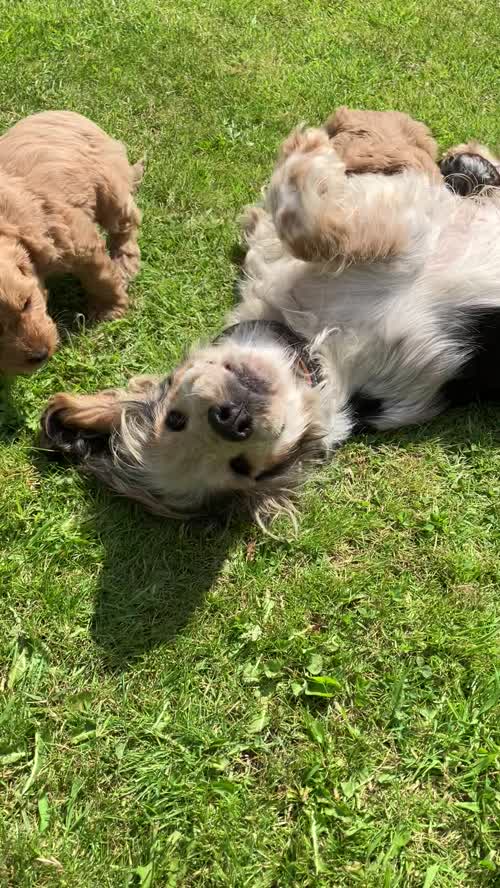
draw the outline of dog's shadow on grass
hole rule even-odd
[[[99,579],[91,630],[93,638],[109,669],[125,670],[147,650],[172,641],[187,626],[218,577],[227,556],[241,532],[236,527],[197,524],[185,525],[148,515],[138,507],[120,500],[104,492],[98,492],[97,501],[107,500],[104,507],[97,509],[94,518],[97,535],[104,549],[103,565]]]
[[[12,389],[13,383],[10,378],[0,378],[0,443],[10,444],[14,441],[19,430],[23,424],[23,417],[20,412],[12,395]]]
[[[48,312],[56,323],[62,344],[74,334],[81,333],[87,309],[87,298],[81,285],[77,279],[70,275],[62,275],[50,279],[49,284]]]
[[[403,448],[418,446],[418,444],[433,441],[450,451],[458,451],[477,445],[497,449],[500,442],[500,404],[486,403],[465,406],[448,410],[430,422],[419,426],[408,426],[386,432],[366,435],[364,439],[375,446],[390,444]]]

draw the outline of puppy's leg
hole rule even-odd
[[[294,132],[283,145],[280,159],[271,181],[267,201],[279,236],[296,258],[308,261],[329,261],[341,265],[347,262],[370,262],[399,255],[409,246],[410,241],[426,223],[427,197],[434,193],[435,186],[424,175],[411,171],[391,176],[372,174],[346,176],[345,166],[333,147],[325,131],[316,129]]]
[[[105,320],[117,318],[123,315],[128,305],[128,298],[125,284],[120,269],[107,253],[105,242],[99,234],[96,225],[82,210],[72,210],[68,217],[73,249],[71,255],[65,257],[69,270],[79,278],[88,296],[90,316],[97,320]]]
[[[140,265],[140,249],[138,243],[138,232],[141,219],[141,213],[130,196],[126,215],[122,215],[116,222],[116,228],[110,226],[108,244],[111,257],[122,273],[126,285],[137,275]]]
[[[126,286],[136,276],[140,265],[140,250],[138,244],[138,233],[141,221],[141,213],[134,200],[134,195],[142,179],[144,168],[141,160],[131,168],[128,164],[121,164],[112,172],[107,172],[105,184],[99,189],[97,215],[98,222],[108,231],[108,245],[110,256],[120,270]]]

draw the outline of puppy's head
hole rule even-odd
[[[167,379],[120,402],[121,419],[112,422],[108,439],[95,441],[96,426],[81,423],[56,404],[44,417],[45,442],[75,459],[83,469],[121,493],[146,505],[150,510],[171,517],[186,518],[224,512],[234,504],[244,506],[259,520],[290,505],[290,493],[303,476],[303,466],[322,455],[322,431],[318,419],[320,412],[317,364],[295,345],[285,341],[262,322],[237,325],[208,347],[193,350],[188,357]]]
[[[313,388],[306,368],[297,365],[297,355],[287,346],[260,335],[258,342],[247,342],[231,337],[205,348],[193,351],[161,387],[152,407],[151,430],[147,447],[147,460],[161,493],[174,509],[190,512],[204,511],[234,498],[246,501],[254,507],[261,507],[265,499],[282,493],[294,484],[302,462],[318,452],[321,435],[316,417],[319,411],[317,391]],[[123,437],[127,438],[127,421]]]
[[[33,373],[54,353],[58,340],[56,328],[46,309],[46,296],[43,286],[36,273],[26,249],[15,239],[0,236],[0,371],[9,374]]]

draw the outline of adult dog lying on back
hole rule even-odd
[[[159,514],[184,518],[212,512],[239,501],[259,519],[289,505],[291,494],[307,469],[362,427],[382,430],[429,420],[449,405],[500,395],[500,199],[494,195],[462,198],[450,191],[421,154],[397,168],[351,176],[326,129],[296,130],[284,143],[263,205],[247,212],[244,228],[248,245],[240,303],[222,334],[208,346],[194,349],[168,378],[132,380],[128,391],[109,391],[89,396],[55,395],[43,419],[45,443],[74,457],[84,470]]]

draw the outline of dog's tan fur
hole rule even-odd
[[[325,128],[334,148],[345,165],[347,174],[376,173],[394,174],[409,169],[417,169],[428,174],[430,178],[437,181],[440,174],[436,164],[437,156],[437,144],[425,124],[414,120],[404,113],[392,111],[375,111],[357,110],[341,107],[329,117],[325,124]]]
[[[73,112],[57,111],[36,114],[20,121],[0,138],[0,370],[11,374],[32,372],[54,352],[58,340],[56,328],[47,312],[45,283],[48,276],[57,273],[72,273],[80,279],[88,297],[90,315],[97,319],[117,318],[127,307],[127,285],[138,271],[140,258],[137,236],[141,215],[132,197],[142,178],[142,163],[130,166],[124,146],[107,135],[94,123]],[[108,251],[97,225],[108,231]]]
[[[335,159],[338,178],[368,174],[394,175],[410,169],[424,173],[433,181],[440,182],[441,176],[437,163],[437,145],[426,126],[403,113],[356,110],[341,107],[328,118],[323,129],[295,129],[281,147],[278,164],[271,183],[270,200],[276,199],[283,188],[298,194],[306,191],[306,181],[311,172],[311,160],[315,154],[319,163],[329,157],[324,181],[332,177]],[[361,219],[359,214],[348,215],[344,212],[340,193],[338,206],[330,206],[328,215],[323,211],[321,201],[311,214],[315,224],[308,232],[298,222],[297,206],[284,206],[276,221],[280,236],[288,245],[294,256],[305,261],[321,261],[364,262],[387,258],[401,252],[405,242],[405,232],[397,222],[389,220],[387,212],[381,212],[382,225],[372,224],[380,208],[372,205]],[[353,181],[349,187],[356,190],[360,185]]]
[[[406,226],[402,225],[399,207],[395,206],[388,212],[384,193],[380,190],[372,196],[358,176],[347,176],[345,164],[325,131],[318,129],[297,130],[291,137],[271,180],[267,198],[279,236],[296,258],[309,262],[325,261],[342,265],[386,259],[399,254],[407,242],[408,232]],[[334,201],[322,200],[327,189],[337,195]],[[347,204],[356,208],[351,212],[345,210]],[[311,187],[312,177],[316,187]],[[287,200],[281,198],[286,192]]]

